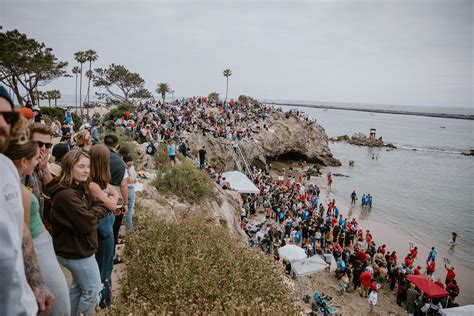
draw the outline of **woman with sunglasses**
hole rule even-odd
[[[39,201],[33,193],[22,183],[21,187],[24,210],[24,222],[29,227],[38,262],[46,284],[54,296],[54,303],[51,311],[51,315],[70,315],[70,304],[67,292],[67,285],[66,280],[56,257],[51,236],[45,228],[40,215]],[[4,154],[12,160],[18,171],[20,177],[31,175],[39,161],[40,152],[37,142],[29,140],[25,141],[14,141],[10,142]]]
[[[51,225],[52,224],[54,246],[59,262],[71,272],[73,280],[69,291],[71,306],[71,315],[92,315],[97,304],[102,286],[99,268],[95,257],[98,247],[98,237],[97,232],[99,220],[106,215],[104,204],[93,196],[89,189],[90,161],[88,154],[80,150],[72,150],[63,157],[61,174],[48,184],[47,190],[52,199]]]

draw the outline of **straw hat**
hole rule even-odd
[[[48,165],[50,171],[53,176],[59,176],[61,174],[61,170],[62,170],[61,166],[55,163],[50,163],[49,166]]]

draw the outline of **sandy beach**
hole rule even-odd
[[[386,244],[388,250],[396,250],[399,262],[403,260],[409,251],[409,243],[414,241],[394,227],[384,223],[375,221],[370,218],[370,212],[377,212],[376,200],[374,206],[371,210],[362,210],[360,203],[350,206],[350,197],[338,195],[337,186],[338,179],[336,176],[331,190],[328,190],[325,175],[330,168],[323,170],[323,176],[319,177],[312,177],[311,182],[319,185],[321,189],[321,196],[323,203],[326,196],[329,199],[336,199],[338,205],[343,215],[349,218],[355,218],[364,230],[368,229],[372,234],[377,245]],[[454,264],[461,289],[457,302],[462,305],[474,303],[474,285],[472,281],[474,271],[466,266],[459,264]],[[426,265],[425,261],[432,246],[438,246],[429,244],[429,236],[426,236],[426,243],[418,243],[414,244],[418,247],[418,257],[415,261],[415,266],[419,265],[425,270]],[[437,263],[435,277],[444,281],[446,275],[446,271],[444,267],[443,257],[449,257],[449,254],[438,249]],[[362,196],[362,191],[357,193]]]

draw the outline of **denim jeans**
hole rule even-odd
[[[132,222],[135,211],[135,188],[130,186],[128,188],[128,208],[127,212],[125,216],[125,227],[126,231],[130,231],[132,228]]]
[[[104,288],[104,290],[102,294],[105,300],[106,306],[110,305],[111,301],[111,293],[109,293],[112,285],[112,273],[113,269],[114,249],[114,239],[113,228],[115,217],[113,213],[111,213],[103,218],[99,222],[98,234],[99,244],[97,252],[95,256],[99,268],[101,281],[104,285],[107,281],[109,286]]]
[[[69,292],[71,307],[71,315],[74,316],[82,314],[89,316],[92,316],[99,299],[99,293],[102,287],[98,265],[93,255],[89,257],[81,259],[69,259],[57,256],[59,262],[72,273],[72,283]]]

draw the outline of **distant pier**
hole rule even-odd
[[[375,113],[390,114],[406,115],[419,116],[433,117],[444,118],[458,119],[469,120],[474,120],[474,115],[455,114],[443,113],[432,113],[426,112],[406,111],[398,110],[378,109],[356,108],[340,106],[320,105],[298,104],[287,103],[271,102],[266,102],[266,104],[274,105],[287,106],[302,107],[315,108],[326,109],[339,110],[354,111]]]

